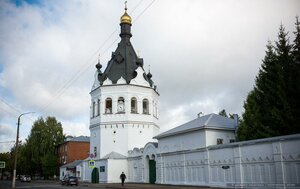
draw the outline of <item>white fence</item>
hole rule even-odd
[[[208,186],[260,188],[300,188],[300,134],[263,139],[219,145],[211,146],[204,148],[187,150],[163,153],[159,153],[158,148],[155,155],[156,165],[156,183],[165,184],[203,185]],[[144,175],[148,174],[145,163],[145,152],[141,151],[140,155],[128,158],[129,172],[129,178],[131,182],[146,182]],[[136,172],[144,174],[137,176]]]

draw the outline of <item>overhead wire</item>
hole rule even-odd
[[[21,111],[20,111],[11,105],[3,99],[0,97],[0,101],[1,101],[15,111],[19,113],[21,113]]]
[[[47,110],[52,103],[64,93],[66,89],[67,89],[78,79],[95,63],[93,62],[91,62],[93,58],[105,45],[114,35],[118,30],[118,26],[108,37],[100,46],[95,52],[93,52],[91,56],[85,64],[72,76],[70,80],[69,80],[61,87],[56,91],[54,96],[53,96],[51,101],[50,101],[39,109],[41,110],[39,111],[43,112]],[[156,0],[152,0],[134,20],[133,23],[139,19],[146,11],[155,1]],[[108,47],[101,52],[100,53],[100,57],[107,52],[118,39],[117,37]],[[141,0],[132,10],[130,13],[133,13],[140,5],[144,0]]]
[[[61,87],[56,91],[54,97],[51,97],[54,99],[60,97],[68,87],[74,83],[84,72],[90,68],[92,64],[90,62],[95,55],[101,50],[110,39],[110,38],[114,36],[114,34],[118,31],[118,27],[116,27],[116,28],[108,37],[100,46],[96,51],[92,53],[92,54],[86,63],[81,66],[79,70],[72,76],[70,80],[69,80]],[[44,111],[54,102],[50,101],[48,103],[42,106],[42,108],[40,108],[40,111]],[[134,8],[132,11],[132,12],[140,5],[143,0],[141,0]],[[105,50],[103,50],[105,51],[100,54],[102,54],[107,51]]]
[[[0,141],[0,143],[15,143],[15,141]]]
[[[22,112],[7,102],[2,98],[0,96],[0,101],[4,103],[6,105],[12,110],[15,110],[13,111],[17,113],[18,114],[13,114],[13,113],[7,110],[1,106],[0,108],[12,116],[12,117],[17,118],[18,116],[18,115],[22,114]],[[35,121],[26,115],[25,116],[25,117],[33,122]]]

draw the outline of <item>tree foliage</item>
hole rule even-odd
[[[6,173],[9,172],[11,172],[13,168],[12,167],[12,160],[11,162],[12,157],[10,152],[3,152],[5,153],[0,153],[0,161],[4,161],[5,163],[5,168],[4,168],[0,171],[2,171],[1,177],[0,179],[2,180],[4,175],[8,176],[7,175]]]
[[[300,132],[299,112],[300,92],[299,88],[300,84],[299,50],[300,30],[298,18],[296,20],[296,32],[294,32],[296,36],[293,45],[289,44],[288,32],[285,32],[285,29],[282,24],[279,29],[278,38],[274,45],[269,41],[267,45],[267,50],[260,69],[255,81],[254,89],[249,93],[244,105],[245,112],[244,112],[242,121],[239,128],[238,133],[239,140],[245,140],[269,137],[292,134]]]
[[[218,114],[225,117],[228,117],[225,109],[222,109]]]
[[[18,171],[17,169],[18,174],[27,174],[44,176],[46,178],[55,174],[57,165],[57,158],[55,152],[55,146],[63,142],[65,137],[63,134],[63,129],[61,123],[57,121],[55,117],[48,117],[44,120],[42,117],[35,121],[33,125],[30,133],[25,143],[21,145],[18,151]],[[14,149],[11,150],[14,151]]]

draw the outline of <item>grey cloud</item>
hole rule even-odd
[[[280,1],[276,3],[272,1],[182,1],[156,1],[132,26],[133,37],[131,42],[144,60],[146,71],[149,63],[154,81],[160,92],[160,121],[162,130],[173,127],[180,123],[193,119],[199,111],[206,113],[217,112],[224,107],[228,112],[241,114],[243,102],[253,85],[254,80],[264,55],[265,46],[268,39],[275,40],[279,25],[281,21],[289,31],[293,31],[295,17],[300,6],[300,1]],[[104,68],[117,44],[111,45],[118,36],[119,30],[119,19],[123,12],[123,2],[107,1],[46,1],[43,6],[27,6],[16,8],[8,0],[0,3],[11,15],[0,13],[0,61],[3,66],[3,70],[1,74],[0,85],[11,94],[15,104],[20,104],[22,111],[32,109],[40,111],[45,104],[52,104],[43,112],[37,112],[43,115],[54,115],[64,122],[65,130],[69,132],[78,127],[88,133],[89,111],[90,101],[89,92],[94,79],[95,66],[99,50],[101,54],[101,62]],[[79,71],[86,68],[86,71],[57,97],[57,91],[61,88]],[[145,1],[131,14],[132,18],[137,18],[151,1]],[[140,1],[130,1],[129,5],[129,14]],[[116,28],[117,30],[104,46],[101,46]]]

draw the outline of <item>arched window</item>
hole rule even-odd
[[[92,109],[92,117],[95,117],[95,108],[96,104],[93,100]]]
[[[105,113],[107,114],[111,114],[112,112],[112,99],[111,98],[107,98],[105,101]]]
[[[149,114],[149,101],[147,99],[143,99],[143,114]]]
[[[123,97],[119,97],[118,100],[117,110],[119,114],[120,113],[125,112],[125,102]]]
[[[97,104],[97,114],[99,117],[100,113],[100,99],[98,99]]]
[[[131,97],[131,113],[137,113],[137,100],[134,96],[132,99]]]

